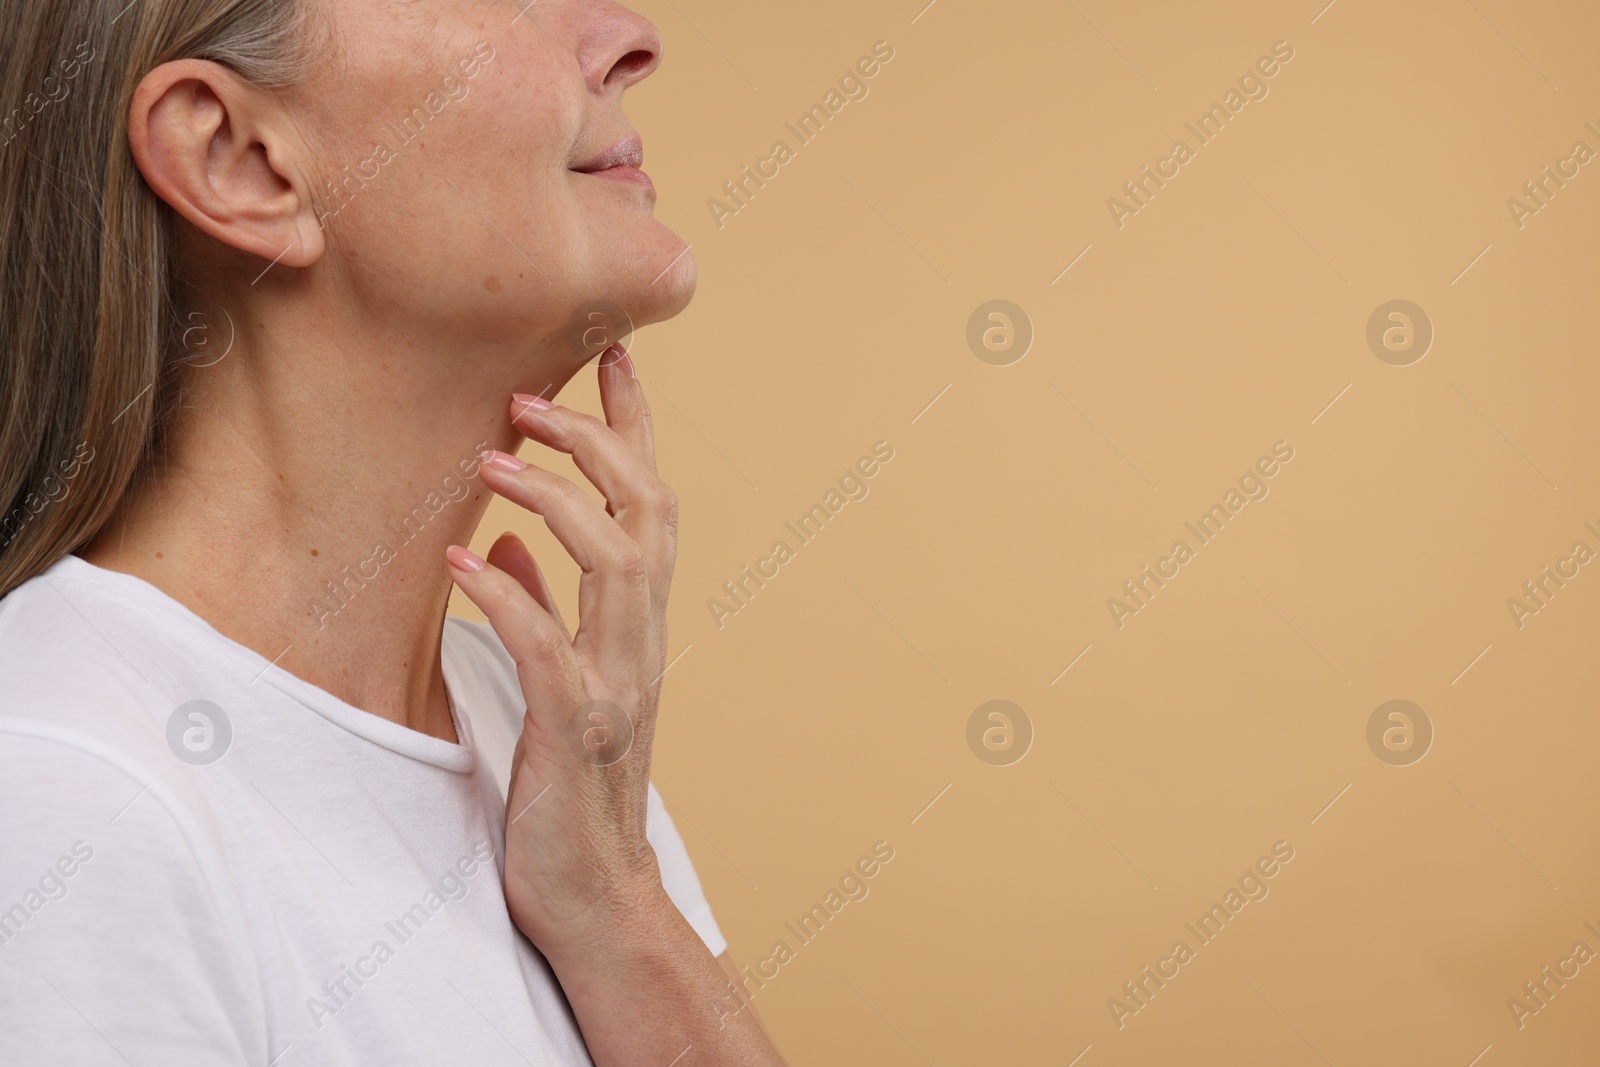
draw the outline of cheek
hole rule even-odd
[[[443,212],[475,239],[481,253],[544,285],[529,260],[553,280],[567,258],[584,258],[582,209],[568,168],[574,156],[586,149],[583,87],[575,71],[548,55],[514,56],[504,47],[474,81],[472,94],[461,103],[458,126],[431,165],[452,184],[436,178]]]
[[[564,175],[574,156],[581,153],[599,130],[586,130],[586,91],[570,59],[563,63],[556,55],[541,53],[518,55],[504,47],[470,84],[472,92],[461,104],[462,136],[452,148],[471,154],[477,167],[487,169],[512,169],[524,176],[554,179]],[[618,117],[606,116],[605,126],[613,129]]]
[[[466,83],[471,89],[463,98],[447,102],[411,140],[401,121],[412,105],[396,102],[393,118],[379,118],[373,125],[391,156],[327,224],[331,248],[347,254],[369,298],[381,305],[474,333],[495,327],[496,309],[516,308],[524,321],[571,285],[571,273],[591,257],[581,203],[576,203],[567,168],[582,123],[581,101],[571,88],[545,72],[562,69],[546,57],[515,57],[505,46]],[[422,104],[430,89],[394,89],[394,100],[405,101],[407,90]],[[368,156],[369,144],[354,159]]]

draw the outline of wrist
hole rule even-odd
[[[544,930],[538,937],[524,930],[556,971],[596,972],[613,969],[630,969],[645,963],[649,953],[676,944],[685,930],[695,936],[657,877],[613,888],[557,930]]]
[[[563,939],[544,953],[577,1017],[596,1066],[678,1063],[688,1047],[695,1047],[696,1063],[783,1066],[768,1038],[698,934],[659,885],[632,893],[632,902],[586,930],[585,936]],[[627,1029],[617,1029],[618,1018],[628,1018]]]

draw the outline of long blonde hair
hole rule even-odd
[[[144,74],[162,63],[187,58],[215,60],[263,89],[285,89],[302,80],[318,50],[305,0],[0,0],[0,24],[6,28],[0,88],[0,508],[0,596],[86,543],[100,530],[159,449],[164,428],[176,408],[184,284],[175,271],[173,212],[143,181],[129,149],[127,123],[132,96]]]

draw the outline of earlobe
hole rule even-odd
[[[197,230],[230,247],[291,267],[306,267],[320,259],[324,246],[307,187],[294,163],[304,148],[277,99],[250,86],[228,68],[206,60],[182,60],[164,64],[147,74],[134,93],[129,116],[129,146],[148,187]]]

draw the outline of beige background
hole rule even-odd
[[[1520,1031],[1506,1002],[1600,927],[1594,645],[1600,630],[1600,565],[1590,564],[1519,630],[1506,601],[1600,525],[1594,324],[1600,162],[1590,164],[1519,230],[1505,203],[1580,140],[1600,151],[1593,4],[1495,1],[1183,4],[895,2],[752,5],[722,0],[651,0],[640,5],[668,39],[666,66],[630,96],[665,219],[693,244],[702,281],[688,313],[638,336],[632,348],[656,414],[661,469],[683,499],[672,643],[655,769],[737,958],[752,964],[879,839],[897,855],[756,997],[791,1064],[1389,1064],[1499,1067],[1600,1062],[1600,961],[1584,967]],[[1296,450],[1269,487],[1120,631],[1105,605],[1279,439]],[[880,39],[897,53],[855,101],[719,231],[705,203],[776,140]],[[719,630],[706,603],[777,540],[877,440],[896,449],[869,489]],[[1256,901],[1119,1030],[1106,1002],[1159,957],[1277,840],[1296,851]],[[1296,57],[1120,231],[1105,202],[1176,139],[1280,39]],[[996,297],[1022,306],[1037,332],[1026,358],[1003,368],[976,359],[964,336],[973,309]],[[1437,334],[1420,363],[1391,367],[1366,346],[1368,315],[1396,297],[1421,305]],[[1417,702],[1437,733],[1421,762],[1391,767],[1367,747],[1368,716],[1396,697]],[[991,767],[967,747],[967,718],[991,698],[1017,702],[1036,734],[1020,763]],[[476,547],[510,527],[525,535],[572,608],[576,570],[536,519],[496,504]],[[561,400],[599,410],[587,374]],[[563,457],[523,454],[576,477]]]

